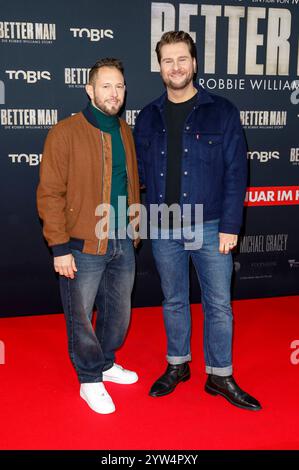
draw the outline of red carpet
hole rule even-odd
[[[108,383],[107,387],[117,407],[115,414],[104,416],[93,413],[79,396],[79,388],[76,377],[68,358],[64,320],[63,315],[56,315],[0,319],[0,340],[5,344],[5,365],[0,365],[1,397],[0,449],[164,449],[299,449],[298,418],[299,365],[293,365],[290,360],[292,341],[299,340],[299,296],[289,297],[234,302],[235,326],[234,354],[235,376],[241,386],[261,401],[264,410],[258,412],[251,412],[233,407],[221,397],[212,397],[203,391],[205,378],[202,345],[202,317],[201,306],[195,304],[192,309],[193,320],[191,380],[179,386],[172,395],[156,399],[147,396],[152,383],[165,369],[165,339],[160,308],[136,309],[133,313],[131,326],[127,340],[117,357],[119,363],[138,372],[140,380],[137,384],[129,386]]]

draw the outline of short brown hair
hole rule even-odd
[[[117,69],[124,75],[124,68],[122,63],[119,59],[106,57],[99,60],[92,66],[89,72],[89,83],[91,83],[96,76],[97,73],[100,68],[105,67],[113,67]]]
[[[196,46],[191,36],[187,33],[183,31],[168,31],[163,34],[160,40],[157,44],[155,49],[157,56],[157,58],[160,65],[161,61],[161,49],[164,45],[169,44],[177,43],[179,42],[183,42],[187,44],[191,57],[196,59],[197,54],[196,50]]]

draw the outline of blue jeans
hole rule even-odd
[[[80,383],[102,381],[102,372],[112,367],[115,357],[115,350],[120,347],[125,337],[130,320],[131,302],[131,294],[134,282],[135,268],[135,258],[132,240],[128,239],[109,239],[107,253],[103,255],[97,255],[85,254],[77,250],[71,250],[78,270],[73,280],[60,275],[60,289],[67,327],[69,352],[71,360],[77,373]],[[92,317],[94,304],[97,309],[97,317],[95,330],[92,325]]]
[[[172,239],[166,240],[162,239],[152,240],[152,248],[155,261],[160,277],[164,296],[163,309],[164,322],[167,336],[167,359],[170,364],[179,364],[191,360],[190,341],[191,325],[189,295],[189,262],[191,256],[201,288],[204,317],[204,353],[207,373],[223,376],[232,375],[232,313],[230,301],[230,289],[232,270],[232,254],[221,254],[219,250],[219,219],[203,223],[203,241],[201,249],[185,250],[184,245],[185,239],[176,240]]]

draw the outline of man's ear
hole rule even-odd
[[[197,72],[197,63],[195,58],[193,58],[193,66],[194,74],[198,73]]]
[[[86,84],[85,87],[86,92],[91,100],[93,100],[94,96],[94,92],[93,87],[91,84]]]

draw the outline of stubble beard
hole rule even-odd
[[[179,83],[177,83],[171,80],[171,78],[169,79],[167,78],[163,79],[165,86],[170,89],[175,90],[182,90],[185,88],[192,82],[193,78],[193,73],[192,73],[185,78],[183,82]]]
[[[108,107],[105,103],[101,102],[101,103],[96,99],[94,99],[94,103],[96,107],[100,109],[102,112],[108,115],[113,116],[117,115],[122,105],[121,104],[112,106],[113,107]]]

